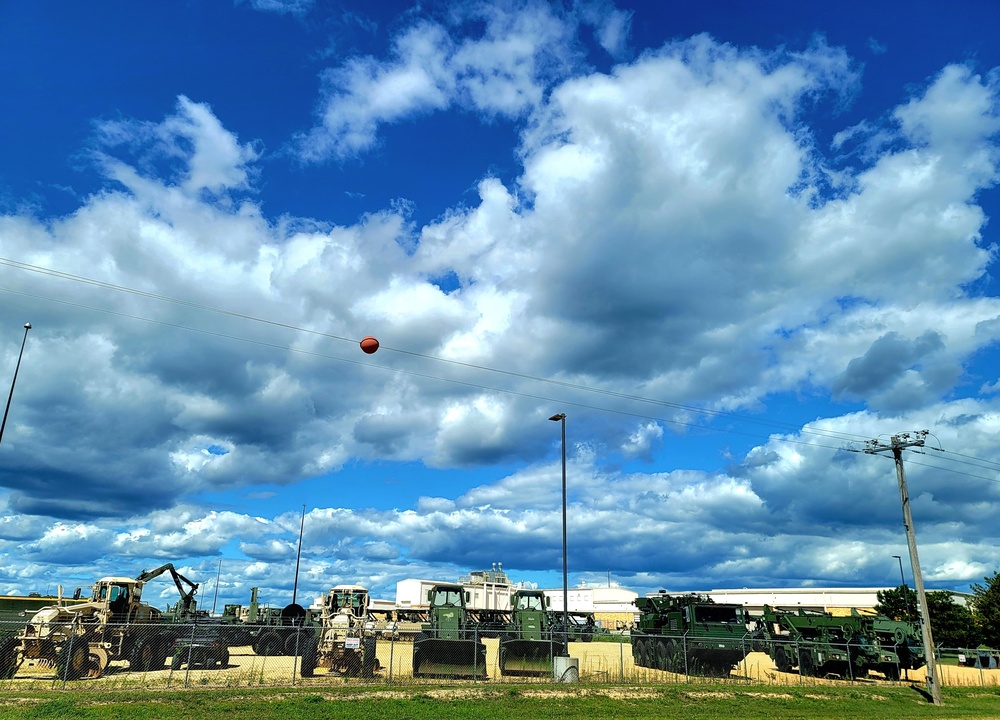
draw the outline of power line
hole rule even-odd
[[[471,388],[560,404],[579,408],[655,421],[686,428],[698,429],[721,434],[739,435],[756,439],[774,440],[773,436],[736,430],[731,428],[721,429],[701,424],[583,403],[542,395],[486,385],[399,368],[395,368],[294,347],[174,323],[39,295],[0,287],[0,291],[124,318],[236,341],[308,356],[393,372],[413,377],[449,383]],[[842,446],[833,446],[782,437],[781,442],[838,450],[842,450]],[[818,437],[826,437],[818,433]]]
[[[64,305],[207,335],[320,358],[391,371],[415,377],[450,383],[478,389],[655,421],[682,427],[775,441],[774,436],[736,430],[731,428],[723,430],[706,425],[593,405],[450,378],[360,361],[221,332],[208,330],[53,298],[29,292],[0,287],[2,291]],[[383,344],[381,350],[446,364],[618,399],[664,407],[714,418],[729,418],[753,425],[829,439],[862,443],[869,436],[828,429],[814,428],[751,417],[727,411],[715,410],[526,374],[387,346]],[[0,257],[0,265],[105,289],[302,333],[355,344],[358,340],[330,333],[146,291]],[[928,446],[936,451],[995,466],[1000,469],[999,463]],[[845,448],[784,438],[777,438],[783,442],[840,450],[858,451]],[[995,482],[995,479],[924,463],[915,464]],[[951,458],[951,462],[989,469],[973,463]]]
[[[466,368],[549,384],[558,387],[666,407],[713,417],[726,417],[761,426],[829,438],[861,442],[868,436],[833,430],[809,428],[771,420],[756,419],[727,411],[715,410],[625,393],[475,364],[392,347],[382,344],[379,349],[386,351]],[[356,344],[358,340],[295,325],[271,320],[248,314],[242,313],[93,279],[78,275],[0,257],[0,264],[31,272],[164,302],[318,336]],[[6,291],[56,302],[60,301],[26,292],[0,288]],[[77,307],[93,310],[100,309],[82,305]],[[128,316],[145,321],[141,316]],[[174,325],[180,329],[186,326]]]

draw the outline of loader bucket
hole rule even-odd
[[[501,674],[505,676],[551,676],[553,672],[553,657],[565,655],[565,647],[564,643],[538,640],[509,639],[501,641],[499,653],[499,665]]]
[[[413,646],[413,677],[488,679],[486,667],[486,644],[472,640],[451,640],[432,638],[416,639]]]

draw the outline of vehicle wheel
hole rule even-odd
[[[156,670],[160,670],[164,668],[168,657],[170,648],[169,649],[168,643],[162,640],[157,640],[154,645],[155,653],[152,662],[152,668]]]
[[[4,640],[0,641],[0,679],[9,679],[14,677],[18,668],[17,656],[19,643],[16,638],[12,637]]]
[[[302,654],[312,634],[299,631],[291,633],[285,638],[283,648],[283,654],[293,657]]]
[[[790,672],[792,669],[792,664],[786,647],[780,645],[775,648],[774,655],[774,661],[778,670],[782,672]]]
[[[668,664],[668,656],[666,643],[661,640],[655,643],[654,655],[652,663],[653,667],[661,670],[665,670],[669,669]]]
[[[900,669],[898,665],[894,664],[887,664],[882,666],[882,670],[887,680],[895,681],[899,681],[900,677]]]
[[[636,637],[630,639],[633,662],[634,666],[644,666],[642,647],[642,641]]]
[[[306,646],[303,651],[300,663],[300,675],[303,677],[314,677],[318,653],[318,638],[313,637],[306,642]]]
[[[82,641],[77,641],[71,645],[67,643],[57,656],[56,668],[59,679],[75,680],[81,678],[87,670],[89,659],[89,649],[88,644]]]
[[[269,632],[259,638],[255,646],[255,651],[258,655],[265,656],[276,656],[281,654],[284,650],[284,645],[280,636],[274,632]]]
[[[172,657],[171,664],[171,669],[175,671],[180,669],[182,667],[184,660],[184,654],[186,654],[186,650],[180,650]]]
[[[799,670],[802,675],[818,675],[818,668],[814,665],[812,656],[809,650],[803,649],[799,651]]]
[[[129,665],[131,670],[139,672],[146,672],[154,669],[154,660],[156,656],[156,650],[154,642],[149,640],[140,643],[133,651],[131,656]]]
[[[377,638],[364,638],[362,647],[363,653],[361,671],[362,678],[370,678],[374,676],[376,668],[378,664],[376,655],[377,647]]]
[[[217,657],[217,661],[220,669],[229,667],[230,655],[228,648],[223,648]]]

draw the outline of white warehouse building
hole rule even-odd
[[[634,602],[638,596],[636,592],[618,587],[578,587],[567,589],[568,611],[572,613],[593,613],[595,621],[605,628],[614,629],[630,626],[634,621],[636,610]],[[563,588],[542,590],[550,600],[550,610],[561,612],[563,608]]]

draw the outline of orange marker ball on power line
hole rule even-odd
[[[373,354],[379,349],[379,341],[375,337],[367,336],[360,341],[360,346],[363,352],[367,354]]]

